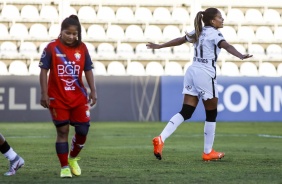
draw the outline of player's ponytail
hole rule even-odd
[[[194,43],[198,42],[199,37],[201,33],[203,25],[202,27],[202,18],[203,12],[201,11],[199,11],[196,16],[194,20],[194,25],[195,33],[192,35],[188,35],[190,34],[186,33],[189,38],[191,39],[192,43]]]
[[[205,26],[212,26],[211,21],[212,20],[213,20],[218,12],[219,12],[218,9],[214,8],[209,8],[204,11],[199,11],[196,16],[194,20],[194,24],[195,32],[193,35],[189,35],[187,32],[186,34],[192,41],[192,43],[194,43],[198,42],[198,40],[202,31],[203,27],[202,22],[203,21]]]
[[[74,46],[78,46],[81,42],[82,38],[81,33],[81,25],[79,19],[76,15],[70,15],[70,16],[64,19],[61,25],[61,31],[68,28],[69,26],[74,25],[72,26],[77,26],[78,33],[78,37],[76,43],[75,42]]]

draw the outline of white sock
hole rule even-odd
[[[162,141],[164,142],[177,128],[184,120],[183,116],[180,114],[178,113],[174,115],[170,120],[166,126],[163,130],[161,134],[160,133]]]
[[[5,153],[4,154],[5,157],[10,161],[14,160],[17,155],[17,154],[10,146],[10,149]]]
[[[212,150],[215,136],[216,122],[209,122],[205,121],[204,130],[204,153],[209,154],[211,151]]]

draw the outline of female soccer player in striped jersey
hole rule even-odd
[[[216,61],[221,49],[222,48],[231,54],[243,60],[253,56],[252,55],[246,54],[242,54],[236,50],[233,46],[227,43],[218,28],[222,28],[224,20],[219,10],[215,8],[209,8],[204,11],[197,12],[194,22],[194,30],[184,36],[172,40],[166,43],[160,44],[148,43],[147,47],[151,49],[158,49],[166,47],[177,46],[189,42],[194,44],[194,52],[193,63],[187,70],[184,77],[183,91],[184,97],[183,105],[181,111],[173,116],[159,136],[158,136],[153,139],[154,153],[157,159],[162,160],[162,151],[165,141],[176,129],[183,121],[190,119],[201,97],[205,108],[206,118],[204,128],[204,151],[201,158],[206,161],[221,159],[226,154],[222,152],[216,152],[213,148],[215,134],[217,113],[218,95],[216,76]],[[204,26],[201,25],[203,20]]]
[[[81,170],[77,162],[80,159],[77,156],[85,144],[90,124],[90,115],[89,106],[93,106],[96,102],[96,91],[94,83],[94,77],[92,71],[93,67],[91,59],[86,46],[81,40],[81,26],[78,17],[75,15],[71,15],[62,21],[60,34],[58,38],[50,42],[44,50],[42,54],[39,66],[41,67],[40,79],[41,91],[41,105],[45,108],[49,108],[50,113],[57,132],[56,146],[56,150],[61,166],[61,177],[72,177],[72,174],[77,175],[81,175]],[[68,137],[69,133],[69,125],[75,126],[75,134],[72,139],[71,148],[69,153]],[[84,72],[90,90],[89,99],[82,80],[82,73]],[[47,81],[47,74],[50,70],[48,82]]]

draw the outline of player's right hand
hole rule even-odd
[[[160,47],[160,45],[159,44],[155,44],[155,43],[150,42],[146,44],[147,48],[150,49],[159,49]]]
[[[41,98],[40,102],[41,106],[45,108],[49,108],[50,100],[48,95],[46,94],[44,95],[42,95]]]

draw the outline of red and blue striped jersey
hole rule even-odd
[[[83,42],[77,47],[70,47],[65,45],[61,42],[59,38],[50,42],[46,47],[42,53],[39,66],[50,71],[48,81],[48,95],[50,98],[50,107],[59,108],[72,108],[82,104],[87,104],[87,92],[82,80],[82,72],[87,71],[93,69],[93,64],[92,62],[86,46]]]

